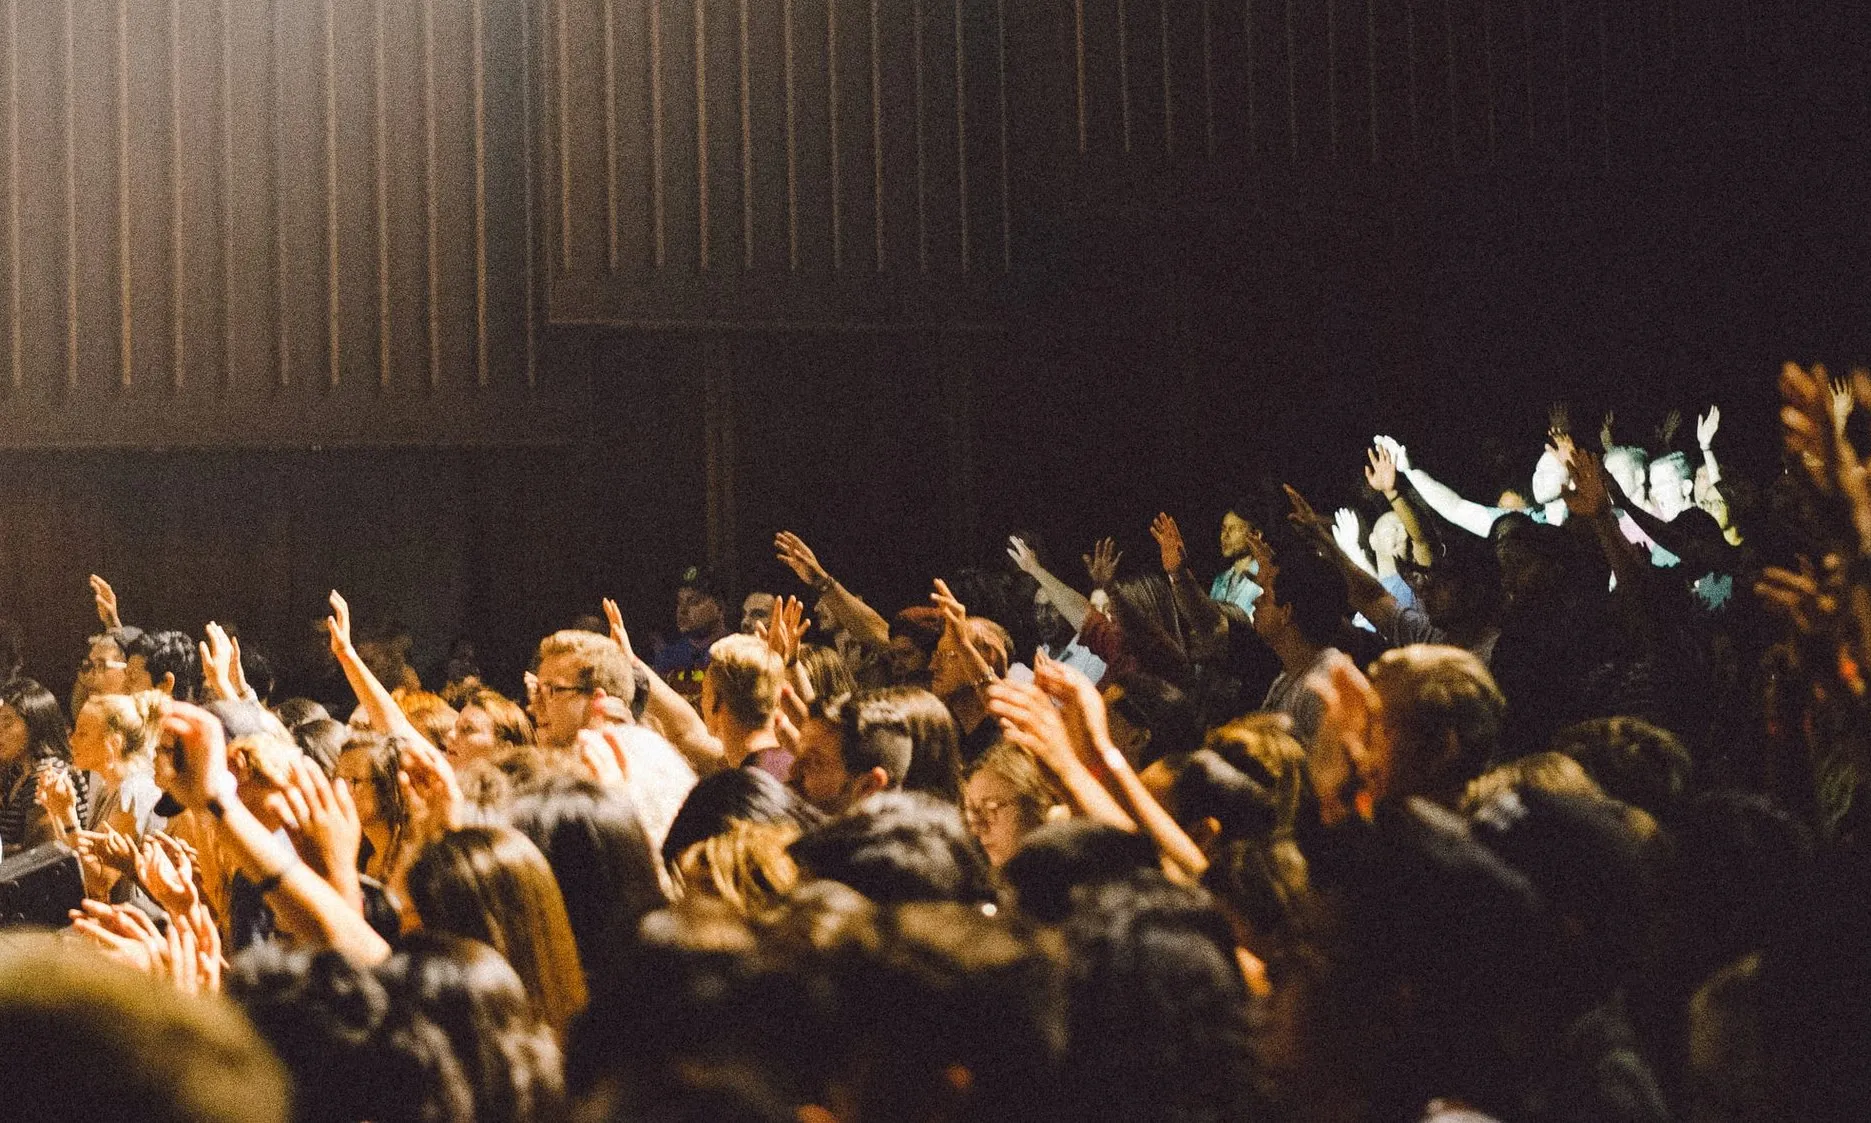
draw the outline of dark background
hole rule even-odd
[[[616,594],[638,629],[667,627],[680,568],[709,561],[743,587],[795,590],[768,547],[775,528],[799,530],[836,574],[887,610],[920,596],[930,574],[996,558],[1009,528],[1038,530],[1071,580],[1091,539],[1108,532],[1147,562],[1149,515],[1174,510],[1207,568],[1221,508],[1264,477],[1293,480],[1332,504],[1356,496],[1362,445],[1377,431],[1405,440],[1418,463],[1482,500],[1528,474],[1553,400],[1589,435],[1614,407],[1625,439],[1647,437],[1668,410],[1724,409],[1718,452],[1750,475],[1776,470],[1773,376],[1786,359],[1847,365],[1871,355],[1867,212],[1871,29],[1849,2],[1448,0],[886,0],[704,1],[615,0],[542,0],[389,5],[382,24],[306,0],[151,10],[72,0],[26,7],[3,63],[22,91],[7,171],[0,377],[0,613],[26,625],[31,671],[63,689],[91,623],[86,573],[109,575],[132,622],[186,627],[227,619],[275,655],[306,643],[332,585],[349,594],[362,625],[408,625],[426,663],[464,634],[509,690],[535,638]]]

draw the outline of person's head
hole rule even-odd
[[[313,721],[330,719],[331,715],[324,705],[310,698],[294,697],[284,700],[273,707],[274,714],[287,729],[295,730],[300,726]]]
[[[1159,759],[1186,755],[1200,746],[1203,733],[1195,703],[1174,684],[1146,672],[1137,671],[1117,676],[1102,692],[1107,708],[1112,741],[1135,767],[1142,768]]]
[[[778,598],[774,594],[756,591],[748,593],[742,601],[738,629],[741,633],[750,636],[756,634],[756,629],[769,624]]]
[[[944,630],[944,624],[940,612],[931,605],[914,605],[901,610],[891,618],[889,629],[889,643],[884,656],[891,683],[899,685],[927,685],[930,665]]]
[[[1502,598],[1502,582],[1498,563],[1492,550],[1478,544],[1450,552],[1427,570],[1408,565],[1406,578],[1422,609],[1432,622],[1454,635],[1470,638],[1492,625],[1498,619]]]
[[[539,647],[532,712],[540,744],[550,748],[570,748],[580,730],[605,722],[604,699],[614,698],[629,706],[636,690],[634,671],[619,647],[608,639],[582,630],[563,630],[545,638]]]
[[[661,855],[664,861],[671,864],[692,845],[729,830],[734,822],[787,823],[802,827],[816,825],[823,818],[770,773],[757,768],[747,767],[724,770],[702,779],[690,790],[665,835]]]
[[[1661,519],[1672,520],[1693,504],[1693,490],[1694,474],[1684,453],[1677,451],[1652,459],[1648,465],[1649,493],[1652,509]]]
[[[1305,749],[1291,734],[1283,715],[1260,713],[1242,717],[1208,732],[1202,748],[1175,777],[1171,801],[1178,819],[1200,840],[1255,839],[1290,836],[1295,829],[1306,786]]]
[[[1687,789],[1693,766],[1691,755],[1676,735],[1639,717],[1594,718],[1560,730],[1554,737],[1551,748],[1577,761],[1608,796],[1645,810],[1661,822],[1668,822]]]
[[[978,904],[996,900],[989,864],[962,821],[959,809],[916,792],[881,792],[865,798],[844,815],[808,832],[788,849],[806,878],[825,878],[845,883],[882,905],[918,901],[953,901]]]
[[[35,680],[20,677],[0,686],[0,766],[23,760],[35,762],[49,760],[71,762],[72,754],[64,715],[56,698]]]
[[[930,691],[911,686],[895,686],[864,692],[860,725],[880,732],[899,726],[911,739],[911,759],[901,785],[904,790],[921,792],[951,803],[960,803],[962,765],[959,730],[949,709]]]
[[[146,1120],[152,1123],[287,1123],[292,1095],[285,1070],[235,1006],[216,995],[184,996],[173,986],[50,935],[14,933],[0,940],[0,1058],[4,1058],[5,1116],[15,1123],[71,1123],[75,1120]]]
[[[1158,868],[1159,860],[1156,848],[1146,836],[1080,817],[1044,824],[1025,836],[1019,849],[1000,871],[1011,890],[1021,913],[1048,925],[1062,923],[1072,910],[1075,894],[1094,886],[1127,878],[1141,871]]]
[[[458,719],[458,712],[437,694],[420,690],[399,691],[392,692],[396,703],[405,716],[431,745],[444,746]]]
[[[1254,530],[1253,525],[1241,508],[1249,505],[1242,503],[1232,507],[1223,515],[1220,523],[1219,546],[1223,559],[1232,562],[1247,554]]]
[[[457,767],[492,754],[504,747],[534,744],[535,736],[532,723],[521,706],[491,688],[479,687],[463,693],[455,722],[440,744]]]
[[[838,814],[872,793],[902,788],[914,759],[915,739],[898,706],[888,701],[880,690],[863,690],[817,706],[800,731],[798,757],[794,764],[793,787],[809,803],[828,814]]]
[[[481,940],[500,952],[518,973],[546,1021],[562,1034],[586,1000],[586,985],[562,892],[544,855],[528,837],[514,828],[475,826],[447,832],[425,847],[408,873],[409,899],[423,928]]]
[[[676,593],[675,607],[677,631],[684,636],[696,639],[706,639],[726,630],[724,599],[719,585],[705,569],[692,566],[684,572]]]
[[[788,822],[757,823],[736,819],[724,831],[690,844],[672,863],[675,876],[685,895],[715,896],[743,915],[756,916],[781,901],[800,881],[796,865],[787,848],[801,836],[798,825]]]
[[[1337,568],[1306,546],[1296,545],[1278,555],[1278,573],[1257,603],[1252,622],[1255,632],[1272,644],[1294,636],[1313,646],[1330,646],[1348,609],[1344,578]]]
[[[1613,479],[1622,493],[1632,505],[1649,510],[1648,487],[1648,455],[1642,448],[1634,446],[1616,446],[1604,452],[1603,463],[1604,472]]]
[[[945,629],[929,662],[930,691],[946,702],[964,690],[968,690],[976,674],[975,665],[966,652],[960,639],[953,629]],[[1010,664],[1012,641],[1004,627],[990,619],[978,616],[968,616],[963,625],[967,639],[997,676],[1004,676]]]
[[[1533,470],[1531,496],[1536,505],[1543,506],[1556,502],[1563,496],[1565,487],[1570,478],[1569,469],[1551,450],[1542,452]]]
[[[339,759],[352,734],[348,727],[327,716],[302,723],[292,728],[292,739],[301,751],[316,764],[328,778],[335,776]]]
[[[618,940],[632,931],[643,916],[666,903],[657,862],[640,816],[623,792],[570,776],[551,776],[524,787],[505,809],[506,822],[526,835],[543,853],[557,882],[582,963],[595,972],[611,961]]]
[[[819,644],[801,643],[797,663],[811,689],[813,698],[828,699],[853,691],[858,687],[849,667],[835,649]]]
[[[1378,801],[1419,795],[1448,807],[1455,806],[1469,781],[1480,775],[1497,749],[1507,704],[1491,673],[1474,655],[1464,649],[1435,645],[1415,645],[1389,650],[1369,667],[1370,682],[1383,704],[1382,736],[1387,748],[1369,781]]]
[[[152,767],[167,696],[155,691],[146,691],[134,695],[106,694],[91,696],[78,713],[70,740],[73,763],[77,768],[109,776],[120,776],[130,771]]]
[[[1577,602],[1595,587],[1601,595],[1605,587],[1606,568],[1598,558],[1588,553],[1579,538],[1561,527],[1522,520],[1510,523],[1504,517],[1492,531],[1504,595],[1510,608],[1532,604],[1553,606]]]
[[[1025,750],[1001,740],[966,768],[962,803],[966,823],[994,867],[1002,867],[1017,853],[1024,838],[1044,823],[1061,800],[1032,755]]]
[[[1529,755],[1489,769],[1468,784],[1458,808],[1462,813],[1471,815],[1500,792],[1515,789],[1536,788],[1545,792],[1572,795],[1590,799],[1604,799],[1604,793],[1577,761],[1558,752],[1547,751]]]
[[[767,728],[773,719],[786,673],[785,660],[763,641],[750,635],[734,634],[719,639],[709,648],[709,663],[703,679],[700,703],[702,716],[711,734],[725,741]]]
[[[1033,596],[1033,612],[1037,635],[1042,642],[1053,648],[1062,648],[1075,637],[1076,631],[1044,591],[1043,587],[1038,587]]]
[[[1375,556],[1380,559],[1397,560],[1403,557],[1409,545],[1408,535],[1401,518],[1394,512],[1386,511],[1373,522],[1368,540]]]
[[[1083,890],[1063,927],[1071,964],[1068,989],[1069,1042],[1063,1081],[1067,1118],[1156,1119],[1247,1119],[1259,1117],[1247,1016],[1248,994],[1228,922],[1204,892],[1175,884],[1158,871],[1145,871]]]
[[[374,835],[385,848],[376,858],[386,864],[391,861],[402,840],[402,834],[408,820],[408,812],[397,777],[401,766],[402,742],[396,738],[372,733],[354,733],[347,740],[334,768],[334,776],[348,785],[367,838]]]
[[[141,630],[131,627],[120,627],[89,638],[86,660],[78,665],[79,680],[88,695],[125,693],[128,668],[129,649],[142,634]],[[0,668],[0,680],[10,677]]]
[[[438,932],[412,932],[402,939],[393,955],[374,970],[392,1004],[406,1005],[446,1033],[473,1097],[474,1119],[490,1123],[518,1123],[557,1116],[563,1094],[562,1058],[557,1040],[533,1006],[522,981],[504,957],[483,942]]]
[[[177,631],[153,631],[144,633],[131,643],[127,653],[124,688],[128,692],[156,689],[180,700],[191,701],[197,696],[202,682],[198,644],[185,633]]]

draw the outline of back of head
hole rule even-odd
[[[1192,752],[1200,746],[1203,736],[1201,721],[1195,702],[1178,687],[1158,676],[1139,671],[1118,676],[1115,681],[1122,694],[1111,705],[1130,724],[1148,731],[1149,736],[1137,763],[1140,768],[1166,757],[1177,757]]]
[[[421,734],[433,745],[442,746],[455,724],[458,714],[441,696],[427,691],[417,690],[399,691],[393,693],[398,707]]]
[[[1609,796],[1643,809],[1664,823],[1671,820],[1693,772],[1693,760],[1680,739],[1670,731],[1639,718],[1618,716],[1587,720],[1561,730],[1553,737],[1552,749],[1576,760]]]
[[[920,901],[993,902],[995,897],[989,864],[963,823],[959,809],[918,793],[885,791],[868,797],[846,813],[809,833],[793,844],[789,850],[806,878],[828,878],[851,886],[882,905]]]
[[[630,933],[643,916],[666,903],[661,881],[648,836],[633,805],[622,792],[572,777],[555,776],[523,790],[506,809],[506,821],[534,842],[547,859],[560,890],[582,962],[592,969],[608,961],[618,933]]]
[[[802,643],[799,650],[798,663],[811,687],[814,698],[827,699],[855,690],[857,685],[849,667],[834,648],[818,644]]]
[[[1459,810],[1470,815],[1499,792],[1520,788],[1536,788],[1545,792],[1580,796],[1589,799],[1604,799],[1604,793],[1580,764],[1572,758],[1557,752],[1547,751],[1526,756],[1488,770],[1467,785]]]
[[[328,777],[334,775],[338,759],[351,735],[349,728],[330,717],[309,720],[293,728],[293,737],[300,750],[310,757]]]
[[[752,916],[762,913],[780,901],[797,885],[800,875],[787,847],[801,835],[798,825],[788,822],[755,823],[735,820],[727,830],[692,844],[672,862],[676,877],[685,894],[717,897],[741,914]]]
[[[486,686],[475,686],[459,693],[457,709],[462,712],[474,707],[488,715],[495,741],[504,747],[536,744],[536,734],[530,718],[519,704],[497,691]]]
[[[1079,818],[1044,825],[1027,835],[1015,856],[1003,868],[1003,876],[1014,891],[1020,911],[1044,923],[1060,923],[1070,913],[1075,890],[1129,877],[1139,871],[1158,867],[1158,854],[1153,844],[1141,835]]]
[[[898,707],[886,701],[880,689],[858,691],[829,701],[823,708],[824,719],[839,731],[841,751],[846,772],[855,777],[878,767],[884,772],[888,791],[901,788],[913,762],[915,743],[907,722]]]
[[[778,703],[780,689],[785,680],[785,663],[781,656],[756,637],[735,633],[717,640],[709,649],[709,663],[706,673],[715,704],[724,707],[736,723],[747,728],[761,728],[770,719]]]
[[[181,631],[146,631],[133,642],[126,655],[132,658],[142,658],[151,683],[160,686],[168,675],[173,675],[173,696],[181,700],[192,701],[198,696],[201,686],[201,673],[198,644],[189,636]]]
[[[900,727],[910,738],[910,761],[901,781],[903,790],[921,792],[952,803],[960,803],[961,760],[959,731],[951,712],[932,692],[916,687],[899,686],[863,693],[859,705],[859,736],[870,736],[873,729],[879,732]]]
[[[1345,581],[1340,571],[1308,545],[1297,544],[1278,555],[1278,568],[1270,591],[1276,602],[1291,609],[1293,624],[1308,643],[1323,646],[1332,645],[1349,610]]]
[[[152,1123],[284,1123],[289,1117],[289,1088],[285,1072],[253,1028],[233,1005],[213,995],[184,997],[170,986],[48,935],[18,934],[0,941],[0,1065],[5,1066],[6,1116],[17,1123],[148,1121]]]
[[[331,715],[323,704],[309,698],[293,697],[278,703],[274,708],[274,713],[289,730],[296,730],[300,726],[312,721],[330,719]]]
[[[1196,773],[1188,778],[1189,794],[1204,800],[1199,806],[1184,804],[1184,776],[1178,775],[1176,800],[1179,812],[1188,818],[1211,815],[1220,821],[1225,834],[1245,837],[1262,832],[1287,836],[1293,831],[1307,784],[1305,749],[1289,732],[1289,724],[1281,714],[1250,714],[1209,731],[1199,752],[1190,759]],[[1247,782],[1246,788],[1235,783],[1232,777],[1202,759],[1211,754]]]
[[[30,760],[61,760],[69,762],[71,758],[68,729],[63,711],[54,695],[33,679],[18,677],[0,687],[0,703],[17,713],[27,726],[27,742],[26,757]]]
[[[160,742],[162,721],[167,697],[158,691],[148,690],[126,695],[94,695],[84,704],[87,710],[97,707],[107,729],[123,737],[122,758],[151,761]]]
[[[1436,645],[1412,645],[1385,652],[1370,668],[1370,682],[1383,701],[1394,744],[1388,797],[1423,795],[1453,804],[1467,783],[1481,773],[1498,750],[1507,702],[1487,667],[1465,649]]]
[[[672,862],[692,845],[726,831],[734,820],[759,823],[790,822],[802,827],[815,825],[822,817],[770,773],[756,768],[728,769],[700,780],[690,791],[664,839],[661,856],[665,862]]]
[[[1070,1042],[1063,1084],[1067,1100],[1066,1117],[1138,1120],[1249,1119],[1258,1115],[1247,1020],[1247,992],[1226,918],[1201,891],[1177,885],[1157,871],[1142,871],[1127,878],[1081,889],[1063,929],[1071,957],[1068,998]]]
[[[556,632],[542,640],[538,649],[539,661],[561,656],[569,657],[573,664],[574,684],[586,690],[599,690],[629,706],[635,698],[636,681],[633,668],[618,646],[606,637],[585,630],[569,629]]]

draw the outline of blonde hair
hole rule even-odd
[[[160,740],[164,707],[168,699],[161,691],[148,690],[126,695],[122,694],[94,695],[86,701],[84,709],[98,711],[107,731],[123,737],[123,745],[119,755],[122,760],[152,760]]]
[[[742,916],[756,916],[782,901],[799,882],[799,870],[786,849],[801,835],[797,825],[789,822],[761,823],[735,819],[721,832],[691,844],[676,860],[675,868],[679,881],[688,894],[718,897]]]
[[[492,725],[495,739],[504,745],[517,746],[536,744],[536,736],[532,723],[522,707],[496,690],[483,686],[477,686],[459,694],[457,712],[464,712],[471,707],[480,709],[487,714]]]
[[[1029,830],[1043,824],[1050,809],[1063,801],[1035,758],[1025,749],[1003,740],[994,743],[978,758],[969,764],[964,771],[963,782],[980,773],[990,772],[1002,778],[1014,791],[1022,812],[1022,830]]]
[[[542,663],[549,658],[568,655],[577,661],[577,686],[587,690],[600,690],[628,705],[635,697],[635,671],[616,643],[595,633],[577,629],[569,629],[556,632],[542,640],[538,649],[538,660]]]
[[[1604,792],[1576,760],[1559,752],[1549,750],[1529,755],[1491,769],[1467,784],[1459,810],[1465,814],[1471,814],[1494,795],[1510,789],[1528,788],[1550,793],[1604,799]]]
[[[785,662],[766,643],[752,636],[733,634],[716,641],[709,649],[709,663],[706,673],[717,703],[725,706],[735,721],[746,727],[757,728],[765,724],[777,706],[780,688],[785,679]]]
[[[391,693],[401,711],[430,744],[439,747],[452,730],[458,715],[457,711],[438,695],[423,690],[399,688]]]

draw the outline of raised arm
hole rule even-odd
[[[1017,567],[1037,581],[1042,593],[1076,631],[1082,629],[1086,615],[1090,608],[1089,599],[1072,588],[1044,567],[1033,552],[1021,538],[1014,536],[1009,538],[1008,554]]]
[[[1707,412],[1698,417],[1696,429],[1698,443],[1708,475],[1708,482],[1710,487],[1722,481],[1722,476],[1719,464],[1712,449],[1712,443],[1720,422],[1720,411],[1717,405],[1711,404]],[[1852,395],[1849,384],[1834,385],[1835,411],[1839,394],[1842,387],[1847,417],[1851,409]]]
[[[1624,536],[1611,512],[1611,503],[1599,458],[1586,450],[1569,447],[1554,453],[1561,456],[1572,475],[1574,488],[1564,496],[1570,515],[1588,523],[1621,588],[1629,588],[1642,579],[1649,567],[1648,559],[1640,556],[1635,546]]]
[[[1160,561],[1170,584],[1173,604],[1186,626],[1189,638],[1200,646],[1198,650],[1182,652],[1187,659],[1208,658],[1216,654],[1228,631],[1228,620],[1219,607],[1197,583],[1187,565],[1185,544],[1176,520],[1166,513],[1161,513],[1152,521],[1151,532],[1159,547]]]
[[[1485,537],[1502,512],[1464,498],[1422,470],[1411,465],[1405,448],[1390,437],[1378,436],[1374,443],[1390,452],[1397,469],[1407,477],[1433,511],[1444,519],[1476,536]]]
[[[1323,519],[1300,493],[1290,485],[1282,485],[1291,509],[1289,520],[1321,555],[1338,566],[1345,579],[1349,606],[1362,614],[1382,632],[1387,633],[1387,625],[1401,609],[1400,604],[1375,576],[1346,554]]]
[[[339,663],[351,688],[370,718],[371,726],[377,732],[425,744],[430,743],[403,712],[391,694],[363,661],[352,643],[351,618],[348,604],[338,591],[333,589],[328,600],[333,614],[327,618],[332,653]]]
[[[815,554],[799,536],[789,531],[780,531],[774,543],[778,559],[795,573],[797,577],[823,598],[832,616],[857,642],[873,650],[882,651],[890,645],[889,624],[878,612],[835,580],[818,561]]]
[[[705,722],[689,701],[668,685],[647,662],[637,656],[629,639],[616,600],[605,598],[603,606],[612,637],[637,672],[641,683],[647,684],[645,715],[654,719],[663,734],[701,776],[721,771],[727,766],[725,751],[719,740],[709,733]]]
[[[1401,521],[1410,543],[1413,563],[1421,567],[1430,567],[1434,561],[1434,551],[1415,509],[1402,494],[1397,481],[1398,464],[1389,448],[1377,444],[1368,450],[1365,477],[1369,486],[1383,496],[1392,511]]]

